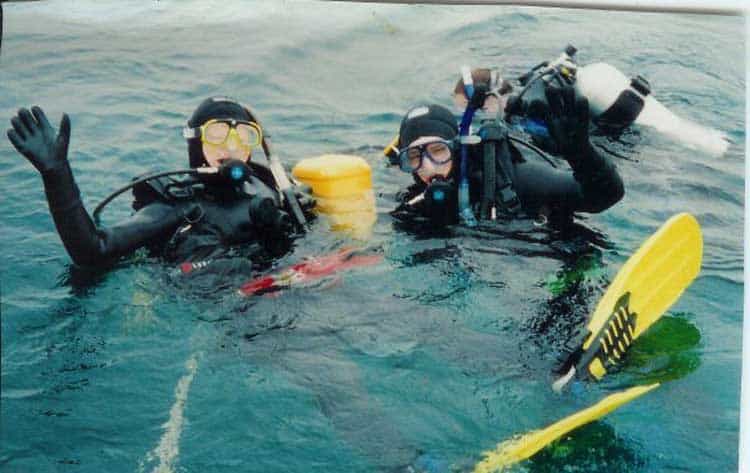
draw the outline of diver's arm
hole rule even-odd
[[[566,159],[573,170],[573,176],[576,182],[580,187],[580,199],[573,211],[578,211],[598,213],[614,205],[624,196],[624,185],[615,165],[609,159],[598,152],[587,142],[586,149],[582,150],[579,155],[572,159]]]
[[[46,195],[54,222],[65,247],[75,264],[83,266],[95,266],[110,262],[114,259],[127,254],[154,241],[159,237],[173,232],[184,220],[182,209],[158,202],[147,205],[128,219],[109,228],[97,228],[81,202],[79,191],[69,166],[66,162],[64,166],[48,171],[42,172]]]
[[[22,108],[11,120],[13,128],[6,133],[14,147],[33,164],[42,176],[51,213],[64,245],[74,262],[79,265],[97,265],[144,245],[167,230],[176,228],[182,218],[182,212],[165,205],[141,209],[131,220],[109,230],[97,229],[83,206],[67,157],[70,134],[70,122],[67,115],[63,114],[58,135],[53,130],[44,113],[39,107],[32,107],[31,111]]]
[[[594,149],[589,141],[589,108],[587,99],[582,97],[576,98],[573,86],[560,88],[550,87],[545,92],[549,107],[547,120],[550,133],[553,137],[559,150],[574,171],[568,180],[559,174],[549,180],[550,188],[544,191],[551,200],[548,205],[562,207],[571,212],[578,211],[597,213],[609,208],[621,199],[624,193],[623,182],[613,163]],[[571,179],[575,182],[566,182]]]
[[[568,160],[574,171],[553,168],[533,157],[531,151],[525,162],[514,164],[514,186],[519,198],[526,209],[535,212],[544,207],[563,213],[583,212],[598,213],[617,203],[624,195],[623,182],[613,163],[592,148],[584,153]]]
[[[575,182],[581,187],[575,194],[568,197],[575,202],[569,210],[597,213],[609,208],[621,199],[624,194],[623,182],[614,164],[607,158],[594,149],[589,140],[589,109],[588,100],[582,97],[576,98],[573,87],[569,86],[561,89],[547,88],[546,93],[550,108],[549,124],[551,133],[555,138],[558,148],[572,169]]]

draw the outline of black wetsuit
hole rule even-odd
[[[107,228],[97,227],[82,204],[79,191],[67,161],[63,166],[42,172],[48,203],[57,229],[67,251],[75,263],[82,266],[101,266],[142,247],[150,248],[169,260],[177,262],[196,261],[216,256],[225,252],[233,245],[269,241],[274,243],[286,236],[275,229],[261,228],[252,219],[250,208],[253,195],[271,197],[278,205],[279,197],[269,180],[270,172],[262,166],[250,164],[255,173],[244,188],[200,183],[190,187],[189,194],[180,198],[167,198],[158,191],[162,181],[135,188],[134,214],[126,220]]]
[[[520,204],[520,210],[513,213],[498,207],[498,215],[507,217],[524,216],[535,218],[541,217],[553,223],[565,223],[571,220],[574,212],[598,213],[617,203],[624,195],[623,182],[614,164],[590,146],[576,156],[566,158],[571,168],[553,167],[531,149],[509,142],[510,158],[509,177]],[[436,215],[435,211],[424,201],[411,206],[406,203],[426,190],[426,184],[416,178],[417,182],[397,197],[402,203],[393,214],[398,217],[416,213],[428,217]],[[470,150],[469,171],[470,181],[470,198],[473,208],[480,202],[482,182],[481,145]],[[449,206],[437,212],[445,223],[457,223],[457,186],[453,186],[455,193],[449,200]],[[459,162],[455,159],[453,171],[455,181]],[[500,159],[498,155],[496,167],[500,167]]]

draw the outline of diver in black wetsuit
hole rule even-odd
[[[591,125],[597,133],[616,138],[635,122],[644,108],[647,96],[651,93],[650,83],[639,74],[628,80],[624,74],[606,63],[597,63],[581,67],[575,62],[576,48],[569,44],[556,60],[542,62],[512,82],[504,79],[496,68],[477,68],[457,81],[453,91],[454,106],[463,111],[468,103],[465,88],[466,80],[487,87],[487,97],[482,107],[484,112],[498,114],[513,128],[529,136],[533,143],[549,153],[559,154],[559,149],[548,128],[547,118],[550,112],[545,90],[551,87],[573,86],[577,96],[589,99]]]
[[[51,214],[64,245],[75,264],[81,266],[103,266],[144,246],[171,261],[196,262],[224,255],[239,244],[264,243],[276,244],[287,239],[294,229],[290,217],[282,207],[282,200],[272,172],[268,167],[250,161],[252,148],[262,145],[266,157],[270,155],[261,127],[249,109],[232,100],[222,97],[213,97],[202,102],[192,115],[183,133],[187,140],[191,170],[179,172],[189,178],[180,180],[169,177],[138,179],[133,187],[135,213],[127,219],[107,228],[97,226],[84,207],[68,161],[68,147],[70,135],[70,120],[64,113],[57,136],[40,107],[22,109],[11,119],[12,127],[7,136],[16,149],[32,163],[42,176]]]
[[[553,167],[554,163],[537,148],[509,135],[503,122],[495,118],[482,120],[477,133],[461,137],[453,114],[447,109],[438,105],[420,106],[411,109],[401,121],[397,157],[401,169],[413,174],[415,183],[400,196],[401,205],[394,212],[395,216],[421,215],[435,222],[451,224],[459,221],[461,193],[461,147],[466,146],[465,176],[468,187],[468,209],[477,219],[487,220],[525,216],[557,225],[569,222],[575,212],[598,213],[614,205],[624,194],[623,183],[614,165],[591,146],[588,133],[589,119],[588,105],[585,98],[577,98],[572,87],[547,89],[550,112],[548,118],[550,133],[571,170],[565,170]],[[476,88],[476,109],[481,108],[488,89]]]

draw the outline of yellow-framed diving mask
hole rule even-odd
[[[197,127],[185,127],[183,130],[183,137],[189,139],[200,138],[202,143],[214,145],[224,145],[233,133],[240,146],[248,148],[256,147],[260,145],[263,139],[262,129],[257,123],[250,121],[231,119],[212,119]]]

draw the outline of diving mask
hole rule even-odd
[[[183,135],[187,139],[200,137],[202,143],[214,145],[223,145],[229,140],[232,133],[241,146],[247,149],[260,145],[262,141],[262,130],[256,122],[231,119],[211,119],[202,125],[194,128],[188,127],[184,128]]]
[[[452,159],[455,146],[455,142],[446,140],[435,140],[430,142],[409,146],[400,150],[398,156],[401,170],[405,172],[416,172],[421,168],[424,162],[425,158],[432,162],[435,166],[442,166],[450,163]]]

